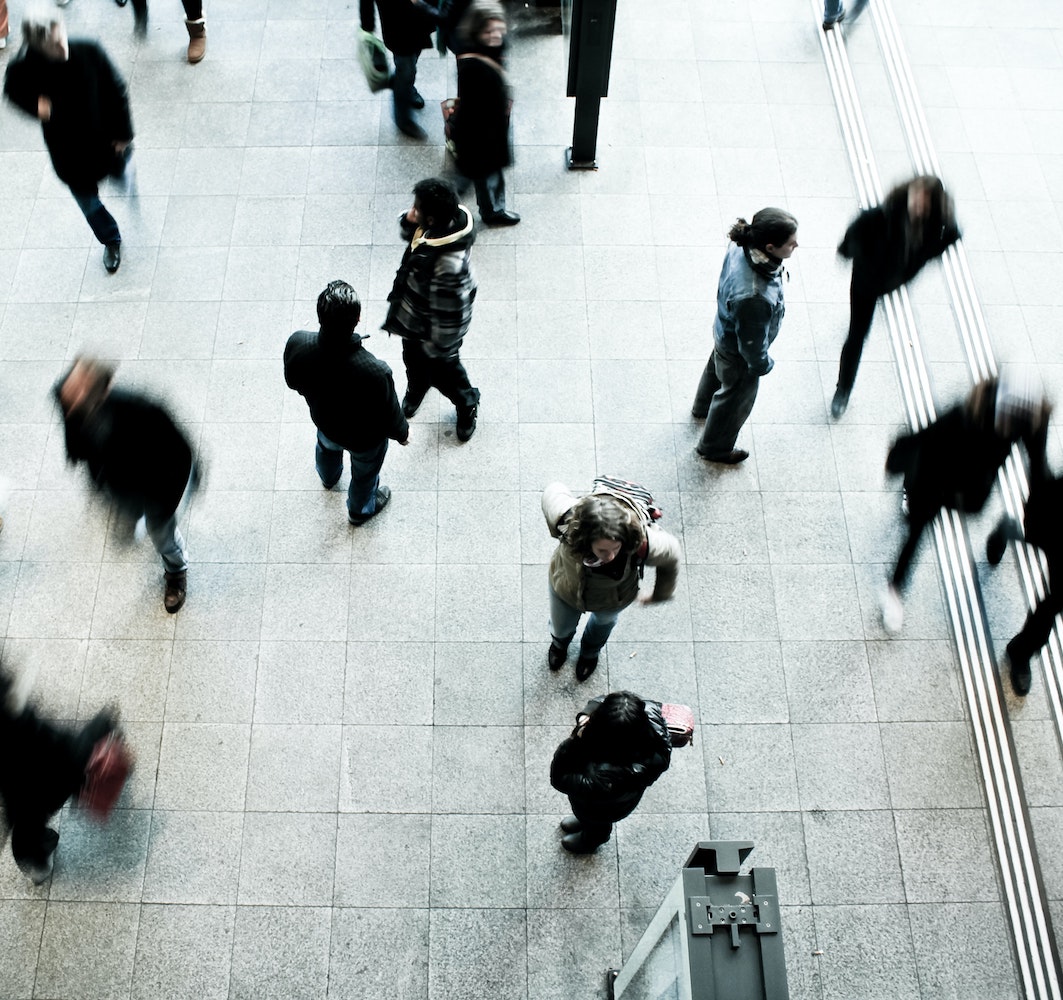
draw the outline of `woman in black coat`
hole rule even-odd
[[[504,58],[506,24],[501,6],[496,3],[479,1],[472,3],[461,25],[462,51],[457,60],[458,107],[449,122],[459,173],[474,185],[481,218],[489,225],[514,225],[520,221],[519,214],[506,210],[503,168],[512,162],[510,132],[510,90],[503,66]]]
[[[855,380],[864,344],[869,333],[877,300],[910,281],[929,260],[939,256],[961,237],[954,218],[952,201],[938,177],[923,174],[894,188],[881,205],[864,211],[850,224],[837,252],[853,262],[850,292],[851,316],[847,337],[842,349],[837,386],[831,405],[832,416],[836,419],[844,415]]]
[[[898,633],[904,620],[901,595],[922,534],[942,508],[974,514],[982,510],[996,480],[997,474],[1015,443],[1023,442],[1033,468],[1043,468],[1046,444],[1049,407],[1020,380],[1004,377],[984,381],[975,386],[962,404],[952,407],[922,430],[901,436],[890,449],[885,467],[889,473],[903,474],[908,513],[908,533],[882,601],[883,624],[888,632]]]
[[[568,796],[574,814],[561,821],[563,847],[574,854],[592,853],[610,838],[613,823],[629,815],[636,807],[645,791],[670,765],[671,743],[659,704],[645,701],[631,692],[619,691],[591,701],[578,717],[573,734],[556,749],[551,768],[551,785]]]

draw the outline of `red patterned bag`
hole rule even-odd
[[[694,713],[690,707],[681,704],[661,703],[662,714],[666,723],[673,748],[678,748],[693,744],[695,723]]]
[[[96,743],[85,769],[85,779],[78,797],[78,805],[87,810],[93,817],[102,821],[107,819],[115,806],[133,766],[134,756],[122,737],[112,732]]]

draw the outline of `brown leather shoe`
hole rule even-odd
[[[186,597],[187,571],[165,572],[164,607],[167,613],[174,614],[184,605]]]
[[[187,50],[187,61],[191,64],[196,64],[204,59],[206,48],[206,30],[203,18],[196,20],[186,20],[186,26],[189,36],[189,42]]]

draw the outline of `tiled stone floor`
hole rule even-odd
[[[432,142],[415,146],[394,132],[384,97],[369,96],[354,58],[355,0],[211,0],[207,61],[186,66],[178,4],[155,0],[148,43],[133,44],[130,13],[105,0],[77,0],[66,11],[74,32],[99,36],[131,81],[140,199],[107,197],[125,232],[122,271],[110,278],[72,201],[53,176],[36,125],[0,107],[0,474],[14,481],[0,542],[0,631],[6,663],[34,674],[41,703],[67,720],[118,700],[139,756],[127,804],[105,830],[64,812],[55,878],[36,890],[0,858],[0,996],[60,998],[565,998],[601,995],[602,971],[630,949],[692,844],[704,837],[754,839],[757,862],[778,868],[794,1000],[1019,996],[952,644],[930,546],[916,568],[903,637],[889,642],[879,626],[875,594],[900,533],[896,491],[882,479],[883,454],[903,418],[886,337],[874,331],[849,414],[836,425],[826,415],[846,313],[847,276],[833,249],[856,202],[809,5],[679,0],[620,7],[610,97],[603,103],[597,174],[564,172],[571,121],[560,36],[526,29],[512,40],[517,160],[508,184],[520,227],[482,233],[474,253],[481,289],[464,357],[484,396],[479,431],[464,447],[453,436],[453,413],[431,397],[385,465],[395,500],[377,523],[349,530],[340,495],[319,489],[305,404],[284,387],[279,356],[288,332],[313,320],[313,299],[330,278],[345,277],[364,294],[366,327],[376,329],[401,248],[394,223],[415,181],[444,167],[435,103],[454,92],[452,63],[425,53],[419,75]],[[1051,1],[898,0],[897,9],[1000,357],[1036,361],[1057,400],[1063,384],[1058,273],[1063,162],[1063,12]],[[103,508],[67,466],[47,390],[67,359],[84,348],[121,360],[120,378],[166,396],[202,449],[209,475],[186,520],[192,559],[188,605],[175,619],[164,614],[154,553],[120,545]],[[675,601],[625,613],[593,682],[547,673],[545,565],[551,549],[537,500],[551,478],[585,489],[597,470],[642,480],[657,492],[686,555]],[[710,343],[709,322],[727,223],[768,203],[788,206],[802,222],[776,361],[742,439],[753,455],[743,468],[718,471],[694,458],[689,404]],[[565,803],[547,784],[548,758],[588,694],[619,686],[697,707],[700,735],[595,858],[568,858],[556,843]],[[1060,752],[1039,681],[1025,705],[1010,704],[1050,896],[1062,898]],[[884,179],[899,180],[910,169],[869,20],[853,30],[850,49]],[[960,395],[967,378],[940,274],[930,269],[911,289],[940,400]],[[983,580],[998,647],[1022,615],[1010,560]],[[368,344],[402,375],[398,344],[377,332]]]

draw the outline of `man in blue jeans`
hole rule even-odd
[[[96,237],[104,247],[104,267],[110,274],[119,270],[121,238],[118,225],[99,199],[98,183],[107,176],[123,180],[134,134],[125,83],[99,44],[85,40],[68,41],[65,24],[59,12],[30,11],[23,19],[22,30],[26,50],[10,63],[5,77],[4,94],[19,108],[42,123],[43,136],[57,175],[68,187]]]
[[[348,519],[352,525],[361,526],[387,506],[392,492],[378,481],[390,438],[406,446],[410,428],[397,397],[390,367],[363,347],[363,337],[355,333],[362,309],[356,292],[346,281],[331,281],[318,297],[317,310],[320,327],[319,332],[295,331],[288,340],[283,356],[286,384],[304,396],[317,431],[316,470],[325,489],[333,489],[342,474],[344,449],[351,455],[351,480],[348,492]]]

